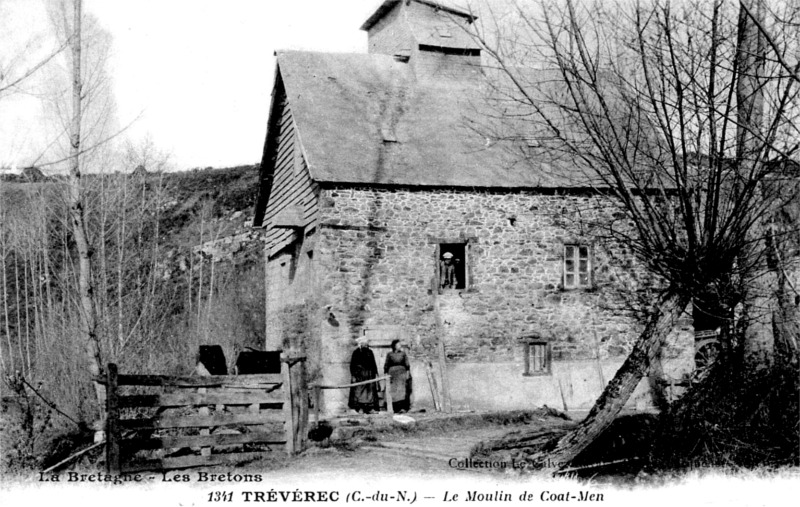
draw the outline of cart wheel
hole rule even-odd
[[[707,370],[715,363],[721,352],[721,343],[716,339],[706,339],[708,340],[703,340],[697,344],[694,360],[695,360],[695,366],[697,370]]]

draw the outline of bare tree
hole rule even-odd
[[[160,250],[165,171],[169,160],[151,141],[122,146],[110,141],[123,130],[117,129],[113,96],[106,65],[111,39],[90,14],[75,11],[82,6],[70,1],[54,0],[47,5],[55,37],[73,50],[70,54],[56,57],[40,70],[47,84],[38,86],[44,92],[39,95],[50,123],[48,148],[39,154],[45,165],[68,170],[68,178],[57,177],[41,184],[9,187],[19,202],[8,208],[3,205],[2,242],[4,342],[13,353],[3,357],[6,367],[33,364],[21,373],[33,382],[44,381],[46,390],[58,397],[78,419],[95,416],[97,406],[88,406],[86,393],[77,388],[68,393],[61,389],[67,384],[83,386],[102,369],[101,359],[139,365],[153,359],[146,354],[147,344],[159,339],[172,314],[163,307],[170,302],[176,288],[162,279],[165,261]],[[77,371],[72,348],[79,336],[89,365]],[[56,371],[70,382],[54,383],[48,375]]]
[[[20,41],[11,36],[0,52],[0,99],[6,98],[10,95],[22,91],[26,83],[39,72],[45,68],[65,50],[68,45],[69,41],[65,40],[50,45],[45,34],[34,34]],[[6,6],[4,1],[0,1],[0,31],[7,34],[18,32],[12,29],[14,23],[20,23],[13,12],[6,12]]]
[[[483,115],[474,120],[473,128],[514,150],[537,168],[570,165],[583,185],[596,187],[624,210],[629,228],[600,223],[609,237],[628,245],[647,268],[664,282],[661,295],[631,352],[583,422],[575,430],[548,443],[530,458],[534,463],[556,462],[566,465],[611,424],[655,358],[675,318],[691,301],[697,329],[721,329],[721,341],[733,359],[725,368],[744,369],[743,355],[768,341],[773,284],[762,279],[776,270],[768,262],[769,223],[775,212],[797,198],[768,183],[787,176],[798,143],[798,85],[788,60],[798,53],[798,32],[791,3],[742,0],[742,7],[722,0],[712,2],[645,0],[616,4],[568,0],[539,2],[534,10],[515,2],[511,16],[501,21],[489,11],[476,32],[488,55],[490,86]],[[796,331],[783,332],[796,363],[797,336]],[[763,32],[782,34],[768,55]],[[765,10],[773,14],[767,24]]]
[[[105,406],[105,387],[97,380],[103,371],[100,350],[100,340],[97,334],[97,322],[95,296],[92,282],[93,276],[90,247],[85,219],[85,201],[83,193],[81,166],[82,88],[81,59],[82,42],[81,38],[82,0],[74,0],[71,43],[72,67],[72,119],[70,129],[70,141],[69,210],[73,236],[77,247],[79,264],[78,277],[78,285],[80,304],[81,330],[85,342],[87,363],[89,371],[94,378],[95,391],[98,404],[101,408]]]
[[[788,62],[783,48],[782,47],[785,43],[779,42],[776,35],[772,34],[765,26],[765,14],[762,12],[754,12],[751,10],[750,1],[740,0],[741,16],[746,16],[753,25],[759,32],[765,43],[767,43],[772,52],[774,57],[792,79],[800,82],[800,57],[793,66]],[[780,22],[784,22],[796,19],[800,6],[795,5],[789,8],[795,12],[788,11],[780,14],[771,9],[769,14],[774,17]],[[758,6],[763,8],[762,3]]]

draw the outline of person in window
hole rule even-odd
[[[410,410],[411,380],[409,359],[406,354],[402,349],[400,340],[396,339],[391,342],[391,351],[387,354],[384,366],[384,373],[390,375],[390,380],[388,388],[391,394],[393,409],[395,413],[404,413]]]
[[[352,355],[350,363],[351,383],[356,383],[374,379],[378,376],[377,365],[372,351],[368,345],[368,338],[362,337],[357,340],[358,346]],[[351,387],[349,397],[348,407],[358,412],[370,413],[378,410],[378,401],[377,382],[365,384]]]
[[[450,252],[445,252],[442,256],[441,264],[442,288],[456,288],[457,282],[455,271],[455,267],[457,259],[454,259],[454,255]]]

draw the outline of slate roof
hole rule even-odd
[[[502,143],[492,143],[469,126],[469,120],[481,106],[483,75],[477,66],[459,73],[460,79],[451,78],[415,80],[409,64],[398,62],[388,55],[370,54],[339,54],[293,51],[276,52],[279,70],[312,178],[317,182],[363,184],[391,184],[407,186],[480,187],[489,188],[556,188],[589,186],[584,175],[568,162],[547,160],[542,156],[531,164],[521,161]]]

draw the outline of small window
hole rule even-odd
[[[381,127],[381,133],[383,142],[388,143],[394,143],[398,142],[395,132],[394,128],[390,127]]]
[[[550,342],[542,341],[529,341],[524,343],[524,364],[525,368],[524,375],[528,376],[543,375],[548,375],[551,373],[552,353]]]
[[[564,245],[564,289],[587,288],[591,286],[591,262],[590,247],[586,245]]]
[[[439,25],[435,27],[435,28],[439,37],[446,38],[451,38],[452,34],[448,28],[444,26],[440,25]]]
[[[462,290],[468,287],[468,283],[467,259],[468,251],[466,243],[439,243],[437,251],[437,272],[438,286],[440,291],[444,289],[453,289]]]

